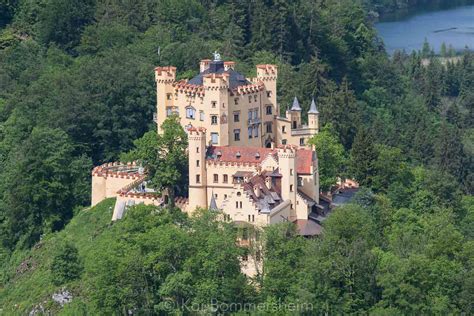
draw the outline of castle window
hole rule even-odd
[[[167,100],[171,100],[172,98],[172,94],[170,93],[168,93],[166,94]]]
[[[192,107],[186,107],[186,118],[191,119],[195,119],[195,112],[196,112],[194,108]]]
[[[167,116],[171,116],[173,113],[173,111],[171,107],[166,107],[166,114]]]
[[[293,192],[293,185],[290,185],[290,192]]]
[[[215,145],[216,144],[218,144],[218,133],[211,133],[211,143]]]
[[[237,196],[240,197],[241,196],[241,192],[237,192]]]
[[[293,175],[293,169],[290,169],[290,175]]]
[[[287,143],[287,139],[282,139],[282,145],[286,145]]]
[[[252,137],[252,126],[248,127],[248,138],[251,139]]]
[[[267,115],[271,115],[272,113],[272,111],[273,107],[271,105],[267,105],[266,108],[266,113]]]
[[[217,102],[215,101],[211,101],[211,107],[214,108],[216,107]]]
[[[228,176],[229,175],[225,174],[223,176],[223,183],[228,183]]]
[[[214,183],[218,183],[218,174],[214,174],[213,177],[213,179]]]
[[[267,123],[266,124],[266,132],[268,133],[272,133],[272,124],[273,123],[269,122]]]
[[[252,101],[252,96],[248,96],[248,102],[251,103]]]
[[[251,220],[251,215],[248,215],[248,222],[252,221]]]
[[[304,146],[305,142],[304,138],[300,138],[300,146]]]
[[[282,126],[282,133],[286,133],[286,126]]]
[[[253,110],[249,110],[248,113],[248,119],[250,122],[253,118]]]
[[[297,179],[297,183],[298,187],[304,186],[303,185],[303,178],[302,177],[298,177]]]
[[[224,194],[224,200],[227,199],[227,194]]]
[[[271,91],[267,91],[267,97],[270,98],[272,93]]]
[[[199,147],[196,147],[196,153],[199,153]]]
[[[218,119],[216,115],[212,115],[211,118],[211,124],[213,125],[217,125],[218,123]]]
[[[293,121],[293,126],[292,124],[293,127],[291,128],[296,129],[297,127],[297,121]]]
[[[196,175],[196,183],[200,183],[200,175]]]
[[[252,215],[252,222],[255,222],[255,215]]]
[[[238,103],[239,99],[237,98],[234,99],[234,104],[237,105],[238,105],[239,101]]]
[[[254,101],[257,102],[257,95],[254,95]]]
[[[239,204],[239,208],[242,209],[242,201],[240,201]]]
[[[196,167],[200,167],[200,160],[196,160]]]
[[[255,125],[253,129],[254,135],[255,138],[259,136],[258,127],[258,125]]]
[[[200,121],[204,121],[205,117],[204,111],[200,111]]]
[[[239,122],[240,120],[240,113],[238,112],[234,112],[234,122]]]
[[[234,132],[234,141],[240,141],[240,129],[235,129]]]

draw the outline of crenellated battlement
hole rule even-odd
[[[173,84],[174,87],[176,92],[183,93],[190,95],[195,94],[202,97],[205,95],[205,90],[203,86],[196,85],[192,84],[188,84],[184,79]]]
[[[140,168],[135,161],[134,162],[124,163],[121,162],[105,163],[99,166],[94,167],[92,171],[92,176],[108,178],[115,178],[134,179],[132,180],[138,179],[143,176],[143,173],[140,173]]]
[[[259,92],[264,90],[264,86],[262,82],[256,82],[258,83],[248,85],[240,86],[233,90],[234,93],[239,95],[243,95],[255,93]]]

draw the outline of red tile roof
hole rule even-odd
[[[221,162],[242,163],[260,163],[269,155],[273,155],[277,160],[277,149],[264,148],[258,147],[223,146],[213,146],[208,148],[206,160],[213,160]],[[297,149],[296,158],[296,169],[298,174],[311,174],[311,167],[313,159],[313,151],[306,149]],[[236,154],[240,152],[240,157]]]

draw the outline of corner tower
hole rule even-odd
[[[188,129],[188,146],[189,160],[188,164],[189,172],[189,211],[192,212],[198,207],[204,208],[208,207],[206,190],[207,192],[207,182],[206,153],[206,129],[193,127]]]
[[[283,200],[291,200],[291,220],[297,219],[296,208],[297,172],[296,167],[296,149],[288,145],[286,145],[278,149],[278,160],[279,170],[282,176],[281,185],[281,193]]]
[[[156,122],[158,126],[158,133],[161,133],[161,125],[169,114],[173,113],[176,109],[173,96],[174,92],[173,84],[175,80],[176,76],[176,67],[169,66],[167,67],[155,67],[155,77],[157,93],[156,115],[157,117]]]

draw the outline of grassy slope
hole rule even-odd
[[[51,301],[51,295],[62,288],[52,285],[49,268],[57,246],[61,241],[66,240],[73,242],[79,250],[79,254],[83,258],[85,267],[94,258],[88,255],[102,232],[110,226],[115,199],[108,199],[93,208],[82,209],[61,232],[48,235],[32,249],[15,253],[5,268],[4,284],[0,286],[0,316],[4,313],[9,315],[14,313],[25,314],[40,302],[49,310],[59,312],[59,306]],[[75,297],[80,297],[84,284],[79,280],[63,286],[73,293]],[[76,314],[76,312],[68,313],[69,308],[62,311],[68,314]],[[24,265],[25,261],[29,263],[29,266]],[[17,273],[18,269],[23,271]]]

